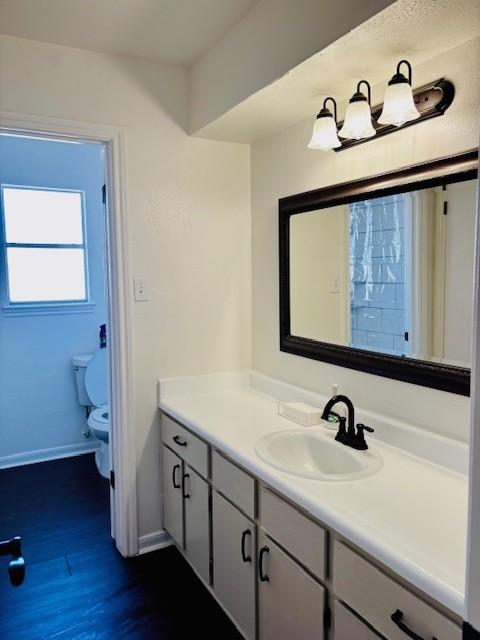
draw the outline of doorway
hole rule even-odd
[[[124,557],[138,554],[135,433],[131,426],[134,422],[133,401],[134,376],[132,343],[133,339],[128,241],[125,200],[125,163],[124,159],[125,137],[123,128],[52,118],[0,112],[0,133],[45,138],[70,142],[85,142],[103,144],[105,149],[106,194],[107,277],[109,294],[108,307],[110,378],[109,392],[110,398],[110,417],[113,428],[111,432],[111,465],[116,470],[115,489],[111,491],[112,517],[112,533],[117,548]]]
[[[0,470],[12,488],[17,487],[19,511],[12,503],[6,520],[13,519],[14,531],[3,531],[0,537],[25,532],[24,549],[32,562],[36,557],[35,547],[52,526],[61,531],[63,514],[73,504],[87,504],[85,487],[92,486],[92,506],[102,495],[105,515],[79,508],[76,528],[88,528],[91,517],[102,516],[109,523],[108,480],[110,476],[109,436],[108,409],[108,365],[106,337],[107,302],[105,180],[105,146],[101,143],[71,141],[3,132],[0,136],[0,295],[1,299],[0,322]],[[49,499],[58,506],[58,522],[33,515],[38,501],[36,480],[46,475],[49,492],[41,503],[48,513]],[[29,526],[22,521],[29,499],[36,540],[28,537]],[[70,502],[59,496],[72,480]],[[69,520],[75,522],[75,510],[70,510]],[[101,478],[89,478],[90,474],[99,474]],[[35,465],[44,465],[41,472]]]

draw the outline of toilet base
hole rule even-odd
[[[110,477],[110,456],[109,447],[107,443],[101,442],[100,450],[99,448],[95,454],[95,460],[97,468],[99,472],[104,478],[109,479]]]

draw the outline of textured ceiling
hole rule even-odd
[[[414,65],[413,85],[437,79],[429,76],[425,78],[415,77],[415,66],[480,35],[480,0],[396,0],[398,1],[326,48],[313,56],[267,87],[253,95],[210,124],[193,134],[201,137],[242,142],[252,142],[266,138],[318,112],[324,97],[331,94],[341,103],[351,96],[359,79],[364,78],[383,90],[385,82],[393,73],[397,62],[403,58],[409,59]],[[381,102],[383,96],[374,92],[374,102]],[[471,81],[478,82],[478,76]]]
[[[257,0],[0,0],[0,31],[5,34],[72,47],[149,59],[183,65],[190,65],[206,51],[255,4]]]

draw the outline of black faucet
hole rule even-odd
[[[339,429],[335,439],[345,445],[360,450],[367,450],[368,446],[364,438],[364,431],[373,432],[374,429],[363,424],[359,424],[356,431],[355,422],[355,415],[353,403],[346,395],[334,395],[327,403],[322,414],[322,419],[327,420],[329,416],[332,412],[332,408],[338,403],[342,403],[347,407],[348,415],[348,422],[346,427],[347,420],[343,417],[337,416],[339,420]]]

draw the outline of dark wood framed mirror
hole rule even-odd
[[[415,384],[469,396],[474,245],[478,164],[478,150],[472,150],[461,154],[407,167],[400,170],[282,198],[279,203],[280,349],[285,352]]]

